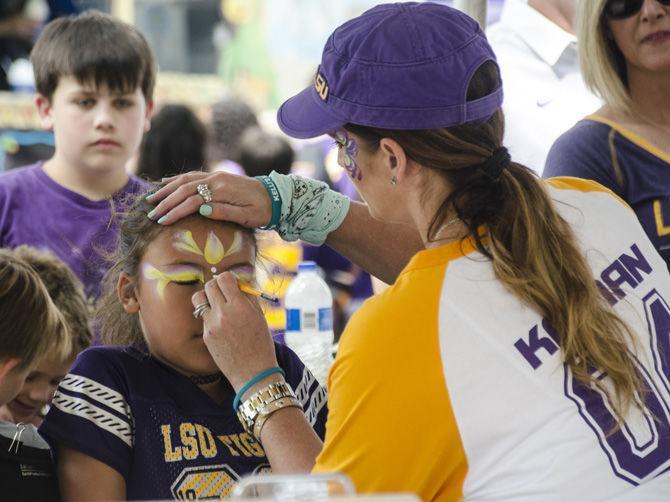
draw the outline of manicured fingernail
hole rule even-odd
[[[199,209],[199,213],[203,216],[210,216],[212,213],[212,207],[206,204],[202,204]]]
[[[148,195],[145,198],[146,201],[151,201],[151,200],[154,196],[155,194],[153,193]]]
[[[155,217],[156,213],[157,210],[155,208],[151,210],[147,215],[149,219],[153,219]]]
[[[167,215],[165,215],[161,217],[157,222],[159,224],[163,224],[167,219]]]

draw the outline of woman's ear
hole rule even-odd
[[[394,177],[399,183],[406,174],[407,166],[407,157],[401,145],[393,139],[387,138],[382,138],[380,141],[380,149],[384,158],[384,164],[389,168],[389,178]]]
[[[117,284],[117,295],[122,304],[125,311],[130,314],[138,313],[140,309],[139,302],[137,298],[135,285],[130,275],[125,272],[121,272]]]

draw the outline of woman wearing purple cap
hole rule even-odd
[[[272,396],[271,385],[281,378],[275,374],[264,378],[253,369],[273,367],[268,330],[254,299],[239,292],[233,276],[224,272],[193,296],[194,305],[208,304],[204,314],[205,340],[221,369],[238,393],[240,420],[260,439],[274,471],[344,471],[361,492],[416,492],[423,500],[666,500],[670,489],[670,305],[670,275],[628,206],[595,183],[565,177],[543,182],[528,169],[512,161],[503,145],[502,91],[495,57],[477,23],[454,9],[430,3],[398,3],[378,6],[339,27],[328,40],[313,85],[283,104],[277,116],[282,130],[300,139],[329,133],[337,142],[341,162],[368,205],[357,205],[318,182],[289,174],[255,180],[222,174],[183,174],[153,196],[160,224],[170,224],[195,210],[208,217],[274,229],[285,239],[329,244],[393,286],[365,303],[348,324],[328,380],[329,412],[325,445],[310,432],[309,417]],[[239,332],[221,331],[222,320],[235,317]],[[203,205],[197,187],[205,184],[212,194]]]

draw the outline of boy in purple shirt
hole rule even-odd
[[[125,165],[138,148],[143,134],[148,129],[156,71],[152,53],[144,37],[134,28],[106,14],[88,12],[78,16],[57,19],[49,24],[42,33],[31,54],[38,94],[36,103],[42,126],[55,133],[55,153],[51,159],[11,171],[0,176],[0,247],[13,247],[23,244],[50,250],[69,265],[84,284],[86,296],[91,300],[99,295],[101,280],[108,267],[105,257],[114,246],[118,232],[116,213],[122,211],[125,196],[147,190],[142,180],[126,174]]]

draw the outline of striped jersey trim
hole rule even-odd
[[[63,412],[90,421],[98,427],[109,432],[117,437],[132,448],[133,444],[133,434],[131,423],[81,398],[68,395],[63,393],[59,390],[53,398],[52,405]]]
[[[309,372],[306,366],[303,371],[302,377],[300,382],[295,389],[296,396],[304,408],[307,403],[309,399],[309,390],[313,384],[316,380],[314,376]]]
[[[319,386],[312,396],[308,406],[305,410],[305,414],[311,426],[315,425],[317,417],[319,413],[323,408],[327,402],[327,392],[325,388],[321,386]]]
[[[325,388],[318,383],[312,373],[305,367],[302,376],[301,380],[295,390],[296,397],[301,404],[308,421],[314,427],[318,414],[327,402],[327,392]],[[311,396],[309,391],[315,383],[317,383],[317,387]]]
[[[59,388],[86,396],[91,403],[99,403],[117,412],[122,415],[130,422],[132,422],[132,415],[128,404],[124,396],[118,392],[89,378],[79,375],[69,374],[59,383]]]

